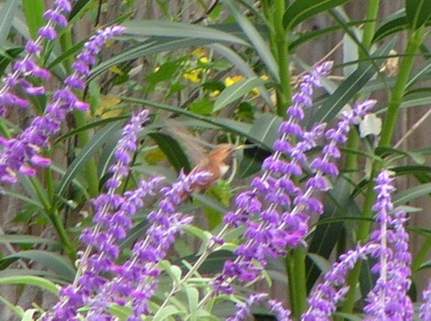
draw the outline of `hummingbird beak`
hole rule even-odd
[[[239,145],[234,147],[234,151],[237,151],[242,150],[246,148],[246,145],[242,144],[243,145]]]
[[[241,145],[235,146],[234,150],[237,151],[247,149],[253,148],[255,146],[254,144],[250,145],[247,145],[243,144]]]

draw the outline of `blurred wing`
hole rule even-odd
[[[164,121],[165,125],[163,129],[169,135],[176,139],[180,145],[184,148],[190,161],[192,161],[194,165],[198,164],[201,160],[205,158],[206,152],[205,147],[206,143],[194,135],[180,122],[172,119],[168,119]]]

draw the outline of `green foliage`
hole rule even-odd
[[[61,39],[45,46],[40,62],[53,73],[52,88],[62,85],[86,39],[81,20],[88,26],[121,23],[128,27],[126,33],[102,55],[89,77],[88,87],[77,95],[92,105],[90,113],[71,115],[45,154],[54,158],[54,165],[32,179],[22,178],[18,188],[6,188],[2,193],[6,203],[21,203],[1,232],[0,285],[36,286],[41,292],[58,294],[59,286],[73,281],[76,271],[75,260],[80,249],[79,233],[91,224],[93,212],[90,199],[104,191],[120,129],[135,109],[148,108],[152,111],[151,125],[142,133],[140,148],[133,159],[132,170],[121,189],[125,191],[136,187],[141,177],[163,174],[173,181],[179,171],[190,172],[197,162],[189,151],[193,142],[165,130],[165,119],[173,118],[190,131],[204,153],[219,143],[244,144],[247,148],[236,154],[234,167],[225,178],[211,187],[190,197],[180,210],[196,218],[170,252],[170,258],[160,264],[162,271],[160,290],[151,303],[149,320],[223,320],[232,312],[232,305],[248,295],[248,289],[240,288],[239,295],[212,298],[209,283],[243,240],[241,228],[229,232],[224,243],[215,249],[209,247],[210,241],[223,227],[223,217],[232,206],[233,196],[248,187],[253,176],[260,170],[263,161],[270,153],[293,92],[304,73],[314,63],[307,54],[330,39],[338,39],[341,31],[345,37],[334,49],[342,48],[343,53],[317,58],[328,59],[336,58],[334,72],[324,83],[311,112],[306,113],[304,123],[310,126],[321,121],[330,123],[354,101],[381,96],[374,120],[383,122],[383,136],[371,134],[361,137],[365,123],[355,129],[340,161],[342,177],[332,182],[334,189],[325,196],[325,213],[315,220],[307,239],[309,247],[288,253],[286,262],[270,262],[263,282],[284,284],[296,320],[306,306],[306,296],[332,264],[334,257],[369,237],[369,227],[374,221],[372,208],[374,175],[382,168],[389,168],[398,176],[406,177],[411,185],[395,194],[396,204],[417,215],[416,200],[429,198],[431,194],[431,170],[426,162],[431,153],[429,143],[414,151],[409,145],[399,144],[393,148],[395,130],[400,137],[399,114],[416,111],[418,107],[428,114],[430,102],[431,56],[425,41],[431,24],[431,2],[427,0],[406,0],[403,7],[381,20],[378,11],[383,2],[376,0],[366,1],[363,12],[352,14],[347,8],[360,0],[325,0],[263,1],[234,0],[210,1],[179,1],[175,7],[168,1],[145,2],[145,19],[133,18],[142,3],[136,0],[124,1],[112,12],[108,1],[77,0],[68,18],[72,26],[61,32]],[[6,0],[0,8],[0,73],[3,77],[16,59],[23,55],[24,38],[36,37],[47,7],[42,0]],[[336,317],[337,321],[362,319],[354,308],[374,284],[369,262],[365,262],[350,276],[351,290]],[[409,232],[426,240],[414,260],[415,280],[422,280],[422,271],[430,268],[431,229],[412,225]],[[134,227],[122,244],[125,260],[136,241],[142,238],[148,227],[146,215],[158,205],[151,199],[133,221]],[[34,306],[18,307],[1,297],[1,301],[24,321],[38,320],[40,310],[36,301]],[[0,122],[0,132],[7,137],[16,136],[28,122],[25,118],[17,126],[7,117]],[[26,115],[31,118],[45,110],[51,92],[33,101],[34,107]],[[121,320],[127,320],[131,312],[128,307],[113,305],[109,311]],[[318,16],[326,17],[316,30],[310,28],[310,23]],[[421,122],[411,125],[412,133],[421,128]],[[407,41],[403,41],[404,31],[409,33]],[[272,316],[265,308],[261,315]],[[319,151],[323,146],[318,146],[309,156]],[[407,42],[408,47],[395,46]],[[208,302],[200,302],[209,294]],[[297,181],[303,183],[306,174]]]

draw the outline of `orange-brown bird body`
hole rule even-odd
[[[204,147],[209,145],[209,144],[192,135],[182,124],[177,121],[172,119],[165,120],[166,126],[163,128],[174,137],[180,138],[179,142],[183,145],[187,152],[187,156],[196,164],[191,171],[192,174],[199,171],[211,173],[211,177],[203,184],[197,185],[192,188],[193,192],[199,192],[204,191],[215,184],[220,179],[224,177],[231,167],[235,151],[243,148],[232,144],[227,143],[216,145],[208,153]]]
[[[220,144],[213,149],[207,156],[200,160],[198,164],[193,168],[192,172],[202,171],[210,173],[212,175],[205,186],[202,186],[196,190],[204,190],[213,185],[217,181],[223,177],[229,170],[231,166],[233,159],[233,155],[236,149],[235,145],[229,144]]]

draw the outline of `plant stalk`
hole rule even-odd
[[[273,3],[273,19],[268,20],[273,22],[272,28],[273,34],[272,38],[275,55],[279,68],[280,85],[277,94],[277,115],[284,118],[291,101],[292,90],[291,87],[291,77],[289,65],[290,60],[289,55],[287,32],[283,24],[283,19],[286,8],[286,0],[275,0]],[[307,294],[305,266],[305,249],[295,249],[290,254],[287,265],[287,270],[289,282],[289,297],[291,301],[291,305],[293,316],[298,320],[306,307],[306,300]]]
[[[291,98],[291,78],[289,64],[289,53],[287,37],[287,31],[284,27],[283,23],[283,19],[285,11],[285,0],[275,0],[274,2],[273,23],[274,41],[273,45],[275,48],[277,62],[279,67],[280,89],[278,92],[277,107],[277,115],[284,118],[286,114],[287,109],[290,104]]]

